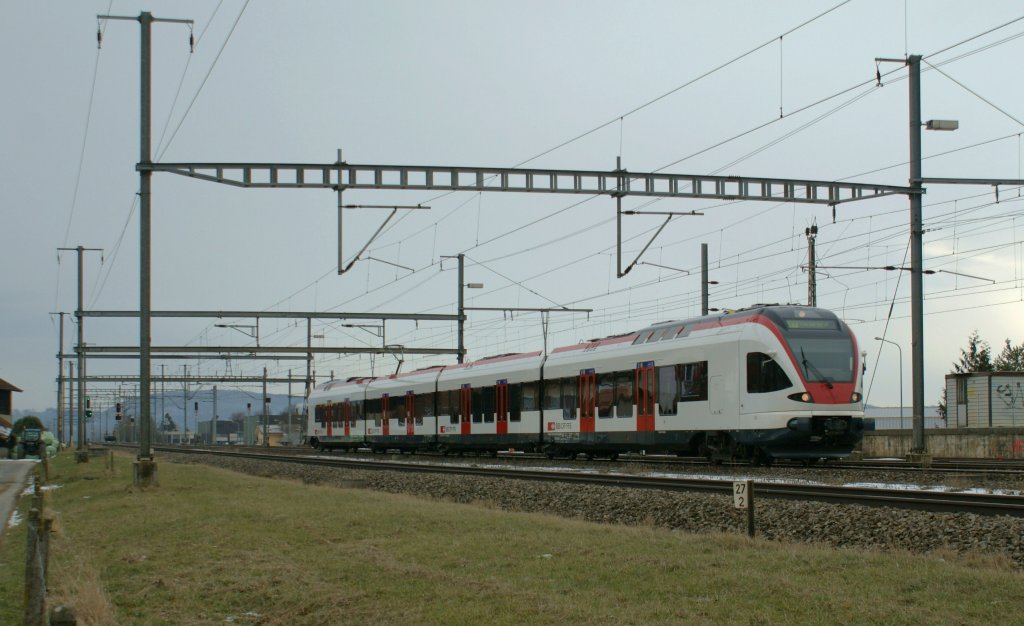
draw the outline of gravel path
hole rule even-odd
[[[248,474],[343,487],[359,486],[386,492],[432,497],[462,503],[484,503],[505,510],[554,514],[596,522],[635,525],[652,525],[688,532],[746,532],[746,513],[732,508],[731,496],[535,482],[500,478],[464,477],[309,466],[280,462],[166,453],[160,455],[168,461],[212,465]],[[1018,569],[1024,569],[1024,518],[956,513],[934,513],[852,505],[843,506],[820,503],[762,499],[756,505],[756,531],[759,537],[784,541],[817,543],[839,547],[873,548],[921,553],[945,549],[961,554],[975,553],[1005,557]],[[797,478],[832,484],[859,482],[934,485],[950,484],[957,488],[980,487],[1020,490],[1021,478],[996,476],[982,477],[912,474],[909,479],[905,472],[853,472],[838,470],[807,472],[777,468],[769,469],[742,467],[715,471],[716,475],[776,480]],[[708,468],[671,473],[708,474]],[[635,472],[646,471],[636,466],[614,470]],[[663,473],[665,468],[646,468]]]

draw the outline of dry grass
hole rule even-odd
[[[778,544],[731,535],[685,535],[643,525],[635,527],[612,526],[352,489],[340,489],[240,475],[205,467],[159,463],[161,488],[143,491],[130,488],[130,460],[120,456],[114,474],[61,457],[53,463],[54,481],[65,485],[53,493],[53,504],[62,516],[60,536],[54,541],[51,558],[51,596],[75,607],[83,624],[602,624],[966,624],[1009,623],[1024,612],[1020,588],[1024,578],[1000,562],[944,553],[929,557]],[[0,623],[13,614],[4,607],[17,599],[16,576],[0,572]],[[0,548],[4,563],[19,563],[16,532]]]

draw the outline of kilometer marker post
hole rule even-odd
[[[747,510],[747,531],[748,537],[753,538],[755,534],[754,515],[754,492],[752,480],[733,481],[733,490],[734,508]]]

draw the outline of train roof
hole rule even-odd
[[[634,331],[585,340],[575,344],[557,347],[549,352],[553,355],[582,350],[592,350],[596,348],[626,343],[633,343],[642,337],[651,338],[656,331],[678,327],[680,333],[687,328],[696,327],[716,326],[739,317],[753,317],[762,313],[769,312],[784,318],[787,311],[803,311],[805,315],[811,311],[814,317],[840,319],[832,312],[825,309],[796,304],[776,304],[757,304],[740,309],[726,310],[703,316],[659,322]],[[409,377],[435,372],[448,371],[465,368],[474,368],[502,362],[541,356],[543,351],[498,354],[465,363],[445,365],[432,365],[408,372],[378,376],[352,377],[343,382],[361,385],[388,380],[400,381]],[[325,391],[338,386],[341,381],[333,381],[317,387],[317,391]]]

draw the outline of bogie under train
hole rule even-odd
[[[650,326],[640,331],[559,348],[545,356],[539,352],[502,355],[470,363],[427,368],[404,374],[331,381],[316,388],[309,398],[308,426],[309,444],[319,449],[434,450],[445,452],[541,451],[553,456],[580,454],[611,457],[634,450],[704,456],[712,460],[741,459],[768,463],[775,459],[845,458],[861,439],[863,427],[862,374],[855,337],[847,325],[828,310],[797,306],[761,306],[739,311]]]

